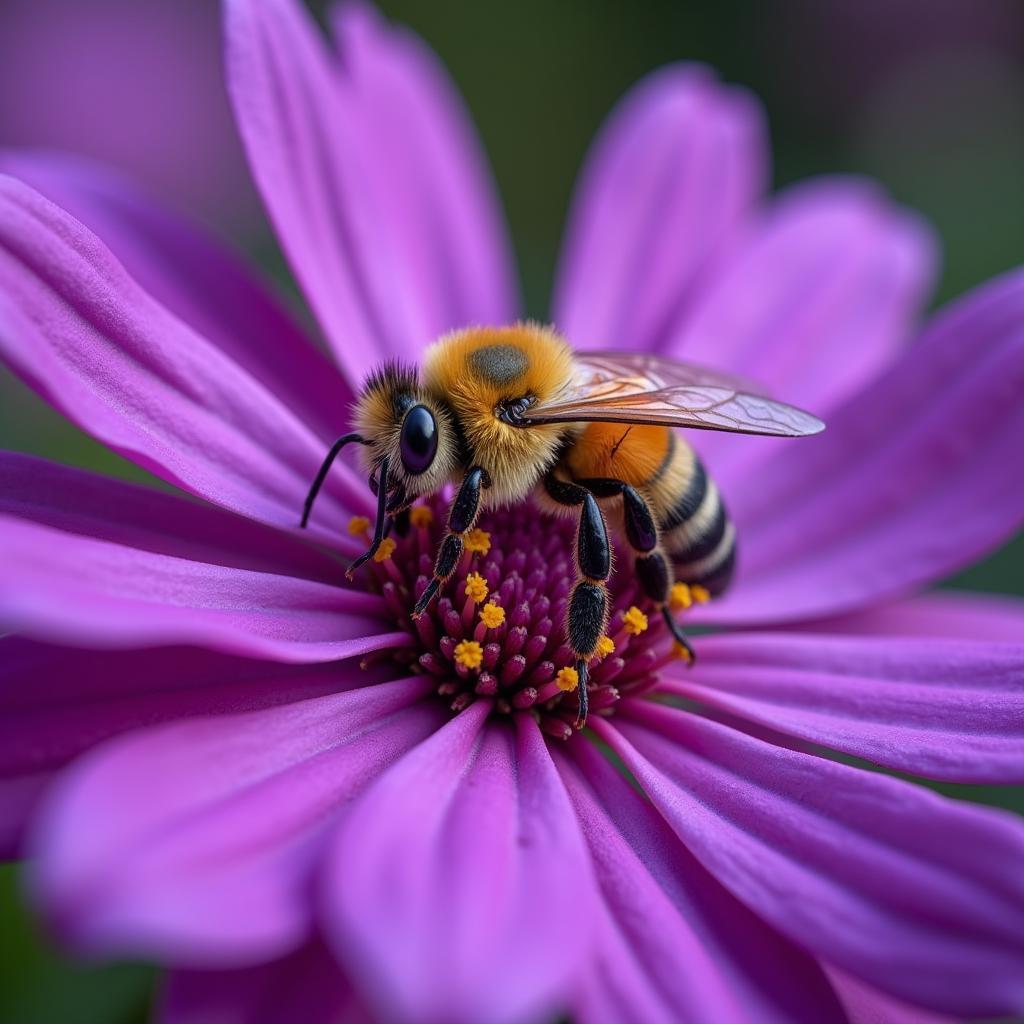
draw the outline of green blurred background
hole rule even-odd
[[[641,76],[664,62],[685,59],[709,62],[727,80],[749,85],[765,102],[772,131],[775,187],[818,173],[860,172],[881,180],[896,198],[920,211],[936,225],[945,249],[937,304],[1024,260],[1024,8],[1018,0],[721,0],[716,4],[663,0],[520,0],[516,3],[394,0],[381,5],[387,14],[414,27],[437,49],[465,95],[495,169],[516,247],[529,313],[544,317],[564,218],[575,176],[589,142],[609,108]],[[170,202],[201,217],[295,294],[249,184],[221,84],[218,14],[216,0],[0,0],[0,144],[72,149],[120,165]],[[89,968],[66,963],[37,936],[19,903],[15,870],[0,871],[0,1023],[117,1024],[144,1020],[153,976],[149,968],[125,965]],[[71,429],[11,379],[0,374],[0,445],[139,479],[143,475]],[[1024,594],[1024,542],[1020,538],[949,585]],[[954,795],[1024,809],[1015,793],[946,787]]]

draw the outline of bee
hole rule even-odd
[[[587,666],[607,628],[612,551],[609,524],[628,550],[638,586],[663,617],[672,635],[693,660],[693,650],[670,609],[669,598],[674,581],[703,586],[712,595],[727,588],[736,562],[736,534],[718,490],[693,449],[672,429],[678,427],[791,437],[818,433],[825,425],[811,414],[754,393],[744,381],[701,367],[649,354],[602,351],[575,352],[555,331],[532,323],[507,327],[475,327],[446,335],[427,349],[420,369],[388,363],[368,378],[354,406],[355,431],[338,439],[328,452],[306,499],[301,525],[306,526],[315,498],[335,457],[349,443],[361,444],[378,506],[371,547],[349,567],[348,576],[375,554],[391,525],[402,522],[415,498],[436,493],[449,483],[457,485],[431,579],[411,614],[420,617],[458,566],[467,537],[483,509],[533,499],[546,513],[577,517],[576,561],[578,576],[568,603],[566,631],[578,674],[579,728],[587,716]]]

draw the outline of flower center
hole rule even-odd
[[[568,599],[576,579],[574,522],[546,517],[529,504],[484,513],[465,541],[465,551],[456,570],[424,614],[413,622],[410,613],[430,578],[445,519],[445,508],[438,498],[411,509],[410,528],[404,538],[391,534],[369,564],[370,587],[382,595],[398,626],[410,633],[410,647],[386,654],[437,679],[437,693],[456,714],[481,698],[490,701],[496,714],[531,713],[549,736],[570,738],[579,708],[578,677],[564,631]],[[629,571],[618,571],[609,583],[611,613],[607,630],[591,663],[588,689],[590,714],[608,714],[622,695],[643,692],[658,683],[658,670],[677,655],[661,617],[641,594]],[[706,595],[678,583],[672,592],[675,607],[684,607]],[[350,532],[369,541],[369,521],[359,517],[350,523]],[[627,567],[632,561],[623,552],[616,564]]]

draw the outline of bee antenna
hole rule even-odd
[[[321,488],[329,470],[335,459],[340,452],[347,444],[352,443],[369,444],[367,440],[357,433],[350,433],[339,438],[334,442],[322,463],[306,498],[300,525],[301,528],[306,528],[314,502]]]

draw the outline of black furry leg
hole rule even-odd
[[[579,704],[576,728],[581,729],[586,722],[588,707],[589,660],[596,652],[599,641],[606,631],[608,615],[608,596],[606,586],[611,570],[611,550],[604,517],[594,496],[584,488],[551,475],[545,479],[545,489],[551,499],[564,506],[581,508],[577,536],[577,561],[579,577],[570,597],[566,626],[568,642],[576,658],[575,667],[578,678],[577,689]]]
[[[472,529],[478,515],[481,490],[490,484],[482,467],[473,467],[467,473],[450,507],[447,532],[439,548],[431,580],[416,604],[412,614],[413,620],[420,617],[443,585],[455,570],[464,549],[463,535]]]

